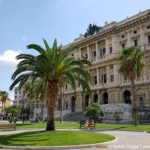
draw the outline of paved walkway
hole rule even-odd
[[[117,137],[117,140],[111,143],[107,144],[105,144],[99,147],[99,146],[91,148],[84,148],[84,150],[104,150],[108,149],[115,150],[150,150],[150,135],[149,133],[141,132],[122,131],[104,131],[103,133],[109,134],[113,135]],[[19,131],[6,131],[0,132],[0,135],[12,134],[24,132],[31,131],[38,131],[36,130],[21,130]],[[76,150],[82,150],[80,149],[73,149]],[[8,149],[6,150],[10,150],[12,149]],[[97,130],[96,132],[98,132]],[[100,131],[99,133],[101,133]]]
[[[150,135],[149,133],[141,132],[122,131],[104,131],[106,132],[102,132],[105,133],[110,134],[116,136],[117,138],[117,140],[116,141],[109,144],[104,144],[108,147],[106,148],[93,148],[89,150],[99,150],[97,149],[104,150],[108,149],[115,150],[150,150]],[[87,148],[86,150],[88,150]]]

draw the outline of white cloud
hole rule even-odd
[[[20,61],[16,60],[16,56],[20,53],[14,50],[7,50],[2,54],[0,54],[0,70],[3,69],[14,69],[18,63]]]

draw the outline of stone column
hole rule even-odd
[[[130,35],[130,31],[128,31],[127,34],[127,47],[130,47],[131,45],[131,40]]]
[[[98,42],[94,43],[96,44],[96,60],[97,62],[100,56],[98,46]]]
[[[116,53],[117,51],[117,37],[116,36],[112,36],[112,48],[113,52],[111,53]]]
[[[140,45],[142,49],[145,44],[143,31],[143,27],[141,25],[140,30]]]
[[[114,78],[114,84],[116,87],[118,79],[118,74],[117,65],[115,65],[117,64],[113,65]]]
[[[104,57],[108,57],[109,55],[109,45],[107,37],[106,39],[106,47],[105,45],[106,52],[106,56]]]
[[[99,68],[97,68],[97,86],[99,86]]]
[[[150,107],[149,96],[149,92],[147,87],[145,95],[145,101],[147,101],[143,103],[146,103],[147,106]]]
[[[91,61],[90,50],[89,45],[87,45],[87,48],[88,60]]]
[[[109,80],[110,80],[109,76],[110,78],[109,73],[109,66],[106,67],[107,71],[106,71],[107,73],[106,77],[107,75],[107,87],[109,84]]]

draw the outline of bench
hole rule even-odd
[[[95,121],[93,120],[81,120],[80,123],[80,130],[82,127],[87,128],[95,128]]]
[[[16,130],[16,125],[14,124],[0,124],[0,129],[9,129],[10,130],[11,129]]]

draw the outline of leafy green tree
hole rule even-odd
[[[16,71],[13,73],[12,78],[14,80],[10,87],[11,91],[13,89],[15,85],[19,84],[19,88],[20,88],[28,81],[32,81],[30,82],[35,83],[39,80],[43,82],[44,84],[44,88],[46,94],[48,114],[47,115],[47,123],[46,130],[55,130],[54,115],[54,111],[58,95],[59,89],[59,84],[62,82],[63,78],[67,85],[69,83],[74,90],[76,89],[76,80],[80,81],[82,88],[88,92],[91,93],[91,91],[89,85],[91,78],[90,74],[85,70],[85,64],[88,65],[91,63],[85,60],[78,60],[68,56],[70,52],[74,50],[74,46],[73,48],[62,49],[62,47],[58,47],[57,45],[57,41],[55,40],[51,49],[45,39],[43,40],[45,47],[46,48],[44,48],[39,45],[35,44],[31,44],[26,47],[29,49],[34,49],[34,50],[39,53],[35,56],[30,54],[21,54],[17,56],[17,60],[21,60],[17,67]]]
[[[18,121],[18,118],[20,114],[21,110],[21,108],[17,107],[19,106],[13,105],[5,109],[7,116],[9,116],[10,117],[9,122],[12,123],[12,122],[15,123]]]
[[[121,65],[119,71],[122,74],[126,77],[131,81],[131,89],[133,98],[132,101],[132,115],[133,125],[137,126],[138,124],[138,114],[136,98],[135,87],[135,80],[140,77],[143,71],[144,65],[143,59],[144,57],[144,52],[139,48],[134,47],[130,47],[122,50],[122,54],[120,55],[119,60]]]
[[[4,91],[0,91],[0,99],[2,103],[2,113],[4,113],[5,107],[5,103],[8,98],[8,92]]]
[[[99,116],[103,116],[103,113],[99,104],[98,103],[94,103],[92,104],[86,108],[85,113],[86,116],[89,117],[90,120],[92,120],[92,119],[96,121],[97,121],[97,120]]]
[[[88,35],[92,35],[96,32],[98,32],[101,27],[99,27],[95,24],[89,24],[88,28],[84,36],[85,37],[90,36]]]

